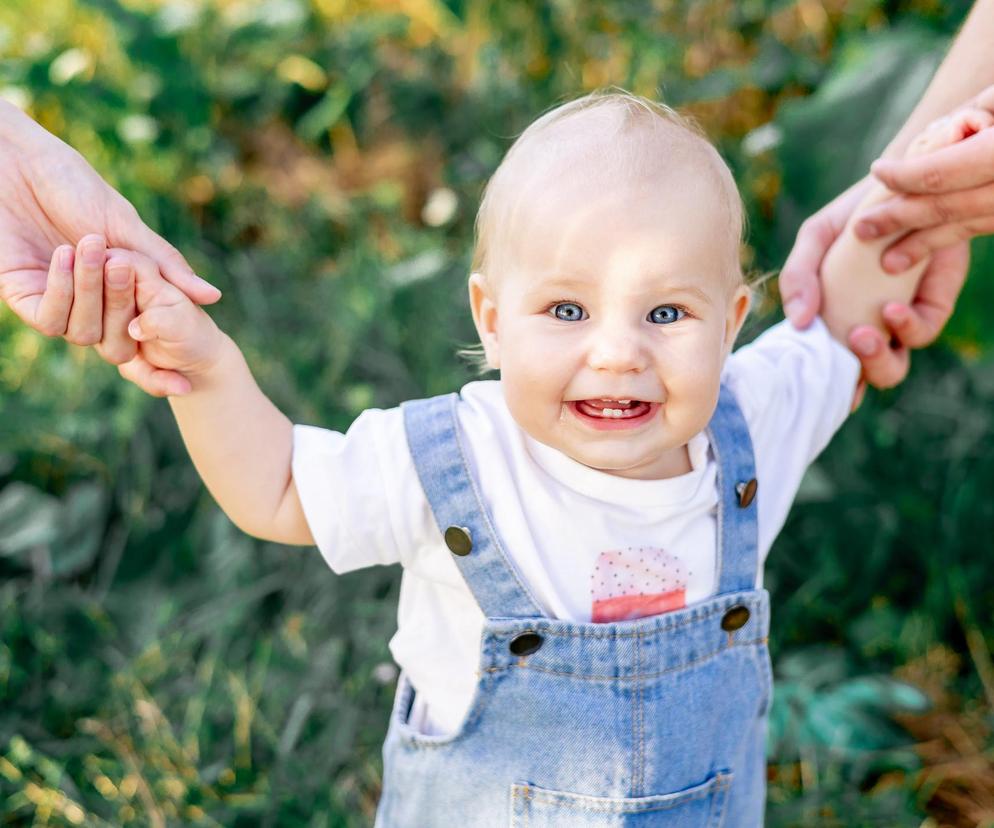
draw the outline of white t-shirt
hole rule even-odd
[[[499,381],[471,382],[462,389],[457,415],[471,469],[506,552],[548,617],[584,622],[612,619],[610,596],[604,592],[605,574],[622,566],[629,549],[651,558],[655,593],[670,610],[708,598],[715,591],[717,468],[705,434],[696,435],[688,444],[692,471],[672,479],[631,480],[589,468],[526,435],[509,415]],[[417,691],[410,724],[428,733],[454,732],[467,711],[476,681],[483,616],[437,526],[410,456],[401,409],[363,411],[345,434],[308,426],[295,426],[292,471],[309,526],[324,559],[337,574],[376,564],[403,564],[397,631],[390,643],[391,652]],[[801,333],[785,322],[775,326],[728,358],[723,375],[744,414],[752,438],[759,485],[758,528],[761,562],[784,522],[806,468],[822,450],[849,413],[860,366],[850,351],[833,340],[820,319]]]

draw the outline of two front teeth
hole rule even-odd
[[[601,412],[600,416],[609,417],[620,418],[624,416],[624,410],[622,409],[603,408],[599,410]],[[627,405],[631,404],[632,400],[617,400],[620,404]],[[602,400],[602,402],[608,402],[613,400]]]

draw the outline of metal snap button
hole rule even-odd
[[[730,632],[736,631],[744,626],[748,621],[751,614],[749,608],[740,604],[729,609],[724,615],[721,621],[721,626],[723,630]]]
[[[754,478],[747,481],[738,483],[735,488],[738,496],[738,503],[741,508],[746,508],[752,503],[756,495],[758,488],[758,481]]]
[[[539,650],[543,642],[542,636],[532,631],[526,631],[515,636],[510,642],[509,647],[510,651],[515,655],[522,656],[527,656]]]
[[[444,539],[447,546],[453,554],[461,556],[468,555],[472,548],[472,542],[470,530],[466,527],[454,526],[449,526],[444,533]]]

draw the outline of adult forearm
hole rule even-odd
[[[994,41],[994,0],[977,0],[962,28],[923,96],[903,127],[884,152],[884,157],[901,157],[912,140],[932,121],[948,113],[994,82],[994,50],[991,46]]]
[[[193,390],[187,395],[170,397],[169,401],[188,451],[201,478],[221,508],[238,527],[254,536],[272,539],[275,519],[291,484],[292,423],[259,389],[240,351],[231,339],[225,336],[222,357],[207,373],[189,377]]]

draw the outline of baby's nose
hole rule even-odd
[[[644,342],[637,332],[626,329],[602,329],[594,333],[588,354],[588,364],[592,369],[602,371],[624,372],[644,370],[647,364]]]

